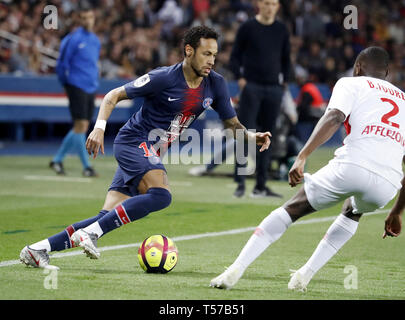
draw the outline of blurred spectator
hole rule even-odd
[[[310,134],[313,130],[316,124],[323,114],[326,106],[326,104],[319,89],[314,82],[310,81],[308,71],[300,67],[296,69],[296,79],[297,83],[300,87],[299,96],[298,94],[297,103],[298,123],[296,135],[302,143],[306,142]]]
[[[236,32],[241,23],[255,15],[254,4],[258,0],[86,0],[95,7],[96,20],[103,21],[94,30],[101,41],[103,50],[102,55],[101,75],[110,78],[139,76],[142,72],[167,63],[173,50],[181,47],[180,39],[185,30],[192,25],[203,24],[214,26],[221,35],[219,42],[221,48],[227,50],[229,44],[233,43]],[[333,0],[326,1],[316,0],[280,0],[283,8],[278,17],[287,25],[291,35],[291,61],[305,68],[310,79],[327,83],[332,86],[338,77],[350,73],[354,57],[364,48],[371,45],[379,45],[387,49],[397,69],[393,78],[394,83],[404,90],[405,58],[405,2],[394,0],[355,0],[351,1]],[[56,55],[62,38],[77,27],[76,20],[79,0],[16,0],[0,3],[0,73],[11,72],[43,74],[54,72],[54,64],[48,62],[57,58],[50,53],[53,49]],[[58,30],[47,30],[43,28],[44,7],[50,4],[58,8]],[[346,30],[343,25],[345,15],[343,9],[348,4],[356,5],[358,12],[358,30]],[[224,71],[228,66],[221,55],[217,67],[231,80],[233,75]],[[13,36],[19,37],[26,41],[28,48],[24,48],[17,44]]]

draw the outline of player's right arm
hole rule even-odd
[[[331,109],[324,114],[317,124],[315,128],[307,142],[302,149],[298,155],[294,163],[289,172],[289,184],[293,187],[302,182],[304,175],[304,169],[306,161],[310,154],[321,145],[330,139],[337,130],[338,130],[345,120],[346,117],[344,113],[337,109]]]
[[[358,91],[355,84],[356,78],[342,78],[337,81],[334,88],[325,114],[321,117],[308,140],[298,155],[294,163],[289,172],[289,184],[293,187],[302,182],[304,175],[304,168],[306,160],[311,153],[321,145],[330,139],[333,135],[341,126],[350,114],[357,100]]]
[[[385,225],[383,237],[384,239],[388,236],[396,237],[400,235],[402,224],[402,214],[404,210],[405,206],[405,176],[402,181],[402,186],[399,193],[394,205],[390,211],[385,221]],[[403,157],[403,163],[405,163],[405,157]]]
[[[120,101],[128,99],[128,97],[124,85],[108,92],[104,97],[100,107],[97,119],[96,124],[93,130],[89,135],[86,142],[86,148],[89,155],[93,154],[93,158],[96,158],[100,149],[104,155],[104,135],[106,123],[117,103]]]

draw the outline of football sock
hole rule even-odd
[[[56,155],[54,156],[53,161],[58,163],[63,162],[64,159],[68,151],[74,146],[75,142],[75,134],[73,130],[70,130],[66,136],[64,138],[61,145],[58,150]]]
[[[162,210],[171,204],[171,195],[169,191],[163,188],[151,188],[144,194],[138,195],[128,199],[109,212],[100,219],[83,230],[89,233],[96,233],[98,237],[99,237],[123,225],[142,218],[152,212]]]
[[[277,241],[292,223],[292,221],[287,211],[282,206],[272,212],[262,221],[248,241],[233,264],[233,266],[237,266],[242,269],[242,272],[256,259],[262,254],[269,245]]]
[[[30,248],[36,250],[41,250],[46,249],[47,252],[49,252],[51,251],[51,247],[49,242],[48,239],[45,239],[43,240],[33,244],[29,245]]]
[[[79,229],[84,228],[98,220],[108,212],[107,210],[101,210],[97,216],[75,223],[69,226],[61,232],[50,237],[49,238],[29,246],[30,248],[37,249],[47,249],[47,251],[59,251],[67,249],[74,247],[71,242],[70,237],[75,231]]]
[[[84,169],[90,167],[89,156],[85,145],[86,141],[86,137],[84,133],[75,133],[75,140],[76,150],[78,154]]]
[[[327,231],[324,237],[320,242],[313,254],[304,266],[299,269],[299,272],[309,279],[311,279],[317,271],[329,261],[337,252],[355,233],[358,226],[358,222],[351,219],[341,214],[340,214]]]

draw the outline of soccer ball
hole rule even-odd
[[[173,241],[169,238],[163,235],[154,235],[145,239],[138,250],[138,258],[141,268],[145,271],[149,273],[166,273],[172,270],[176,266],[178,259],[178,251],[176,246]]]

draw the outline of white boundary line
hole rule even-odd
[[[181,236],[170,238],[175,242],[204,238],[221,236],[244,233],[253,231],[257,227],[245,227],[247,228],[242,228],[223,231]],[[319,223],[333,221],[338,217],[336,216],[328,216],[330,217],[316,218],[300,221],[295,222],[290,226],[301,225]],[[124,249],[128,248],[139,247],[142,243],[134,243],[130,244],[99,247],[99,252],[106,251]],[[71,252],[55,253],[50,255],[51,258],[59,258],[82,255],[84,253],[81,251],[75,251]],[[0,267],[4,267],[13,265],[20,264],[19,260],[0,261]],[[378,210],[370,213],[366,213],[362,216],[367,216],[385,213],[389,213],[389,208],[384,210]]]
[[[84,182],[89,183],[93,181],[91,178],[71,177],[50,176],[49,176],[29,175],[23,177],[25,181],[26,180],[41,181],[46,181],[65,182]]]

